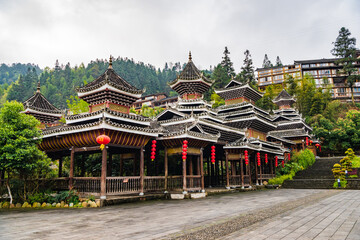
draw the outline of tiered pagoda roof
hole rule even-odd
[[[282,106],[286,106],[290,107],[292,104],[296,102],[294,98],[284,89],[279,93],[279,95],[272,101],[281,108]]]
[[[54,122],[58,120],[62,117],[63,112],[50,103],[41,93],[40,90],[40,83],[38,83],[37,92],[23,103],[25,109],[23,112],[27,114],[33,115],[36,118],[42,123],[50,123]]]
[[[107,70],[98,78],[82,87],[77,88],[78,96],[91,105],[89,106],[98,105],[104,103],[108,103],[120,105],[129,108],[131,104],[141,97],[141,95],[144,91],[136,88],[126,81],[113,70],[112,65],[112,59],[110,56],[109,66]]]
[[[197,98],[202,97],[202,94],[206,92],[210,87],[214,81],[209,79],[205,77],[201,71],[195,66],[192,60],[191,51],[189,54],[189,58],[188,62],[183,70],[177,77],[175,80],[169,83],[170,87],[182,96],[185,94],[191,94],[193,98]]]
[[[233,79],[223,88],[221,89],[215,89],[215,93],[227,101],[237,99],[243,98],[247,101],[251,101],[255,102],[261,98],[262,98],[263,94],[252,88],[249,84],[245,83],[241,83]]]

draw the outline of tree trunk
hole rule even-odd
[[[13,200],[10,188],[9,181],[10,174],[8,172],[8,176],[6,184],[7,186],[8,191],[10,198],[10,203],[11,205]]]
[[[351,91],[352,105],[355,106],[355,103],[353,91],[353,87],[351,85],[351,89],[350,87]]]

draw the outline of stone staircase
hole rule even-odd
[[[343,157],[321,157],[323,158],[318,158],[314,164],[306,170],[298,172],[294,177],[293,180],[285,180],[282,186],[284,188],[307,189],[329,189],[333,188],[334,178],[331,170],[334,164],[339,162]]]

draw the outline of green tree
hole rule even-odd
[[[234,68],[233,67],[233,63],[231,61],[229,56],[230,52],[229,52],[227,47],[225,47],[225,49],[223,53],[224,55],[223,59],[221,63],[221,66],[225,69],[227,74],[229,78],[231,78],[235,76]]]
[[[225,87],[226,84],[229,83],[230,79],[231,79],[229,75],[227,73],[226,69],[220,64],[218,64],[215,68],[214,70],[211,78],[216,81],[214,83],[212,86],[214,89],[217,89]]]
[[[276,97],[277,93],[277,91],[275,90],[273,85],[270,85],[265,88],[265,92],[262,98],[260,99],[256,102],[256,106],[257,106],[266,110],[270,110],[271,111],[277,108],[277,106],[278,105],[274,104],[272,100]]]
[[[353,105],[355,105],[355,102],[353,94],[353,87],[355,82],[360,79],[360,75],[357,74],[357,69],[355,66],[355,62],[357,61],[356,54],[356,40],[354,37],[350,37],[351,35],[350,31],[344,27],[342,27],[339,32],[339,34],[334,43],[333,41],[334,47],[331,52],[334,56],[340,59],[335,62],[336,66],[337,65],[343,66],[341,70],[339,70],[340,75],[345,76],[346,80],[345,80],[347,85],[351,91],[351,96]]]
[[[268,58],[267,54],[265,54],[262,67],[265,68],[269,68],[273,67],[273,65],[269,59]]]
[[[211,96],[211,100],[215,103],[212,106],[212,108],[217,108],[218,106],[225,105],[225,100],[215,93],[214,92]]]
[[[69,97],[71,98],[66,100],[68,109],[70,110],[71,114],[75,115],[76,114],[84,113],[85,112],[89,112],[89,104],[83,100],[78,98],[77,96],[71,96]]]
[[[256,84],[254,70],[253,62],[251,58],[251,55],[249,50],[247,50],[244,52],[245,58],[243,62],[243,66],[241,68],[240,77],[240,81],[246,83],[247,83],[252,86],[255,86]]]
[[[291,75],[287,74],[286,76],[285,74],[285,83],[287,87],[286,88],[287,92],[292,96],[294,96],[296,93],[298,88],[298,84],[296,79],[294,79]]]
[[[22,104],[15,101],[11,102],[6,102],[0,112],[0,170],[7,172],[7,186],[11,203],[13,201],[9,183],[11,176],[18,176],[24,180],[24,195],[26,195],[26,179],[34,173],[37,167],[47,160],[48,160],[44,153],[37,148],[37,144],[41,143],[40,131],[37,127],[40,123],[37,119],[32,116],[20,113],[24,110]]]

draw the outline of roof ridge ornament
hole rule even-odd
[[[110,55],[109,61],[109,65],[108,69],[112,69],[112,56]]]
[[[40,93],[40,82],[39,80],[37,87],[37,91],[35,92]]]
[[[193,60],[192,59],[191,51],[189,51],[189,62]]]

